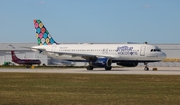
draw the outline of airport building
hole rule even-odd
[[[52,58],[45,55],[40,54],[37,52],[35,52],[29,49],[31,48],[29,47],[37,45],[37,43],[0,43],[0,65],[3,65],[5,61],[6,62],[12,62],[11,59],[12,61],[11,55],[11,51],[15,51],[16,56],[23,59],[39,59],[41,60],[41,64],[50,65],[65,65],[63,64],[69,65],[82,66],[87,65],[87,63],[67,62]],[[167,54],[167,59],[162,62],[150,63],[149,62],[149,66],[180,66],[180,44],[154,44],[152,45],[157,45],[161,50]],[[140,64],[137,66],[144,66],[144,64]],[[27,48],[24,48],[25,47]]]
[[[39,52],[34,52],[29,49],[27,48],[29,47],[36,45],[35,43],[0,43],[0,65],[3,65],[5,61],[6,62],[12,62],[11,51],[15,51],[15,53],[18,58],[25,59],[40,59],[43,65],[44,62],[44,64],[48,64],[48,57],[44,55],[40,54],[37,53]],[[28,47],[26,48],[22,48],[24,47]]]

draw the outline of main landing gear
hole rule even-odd
[[[89,70],[93,70],[94,67],[92,66],[87,66],[86,69]]]
[[[110,66],[107,67],[106,65],[105,70],[111,70],[113,68]]]
[[[144,70],[147,71],[149,70],[148,63],[149,62],[144,62],[145,67]]]
[[[94,68],[94,67],[89,65],[89,66],[86,67],[87,70],[93,70]],[[108,66],[108,68],[106,65],[105,70],[111,70],[112,68],[112,66]]]

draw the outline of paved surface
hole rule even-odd
[[[29,69],[25,68],[23,69],[19,69],[15,68],[17,69],[0,68],[0,72],[13,72],[30,73],[78,73],[95,74],[144,74],[142,75],[146,74],[165,75],[180,75],[180,67],[155,67],[159,70],[155,71],[153,71],[152,68],[154,67],[150,67],[151,70],[147,71],[145,71],[144,72],[143,67],[136,67],[134,68],[114,68],[110,71],[106,71],[102,68],[96,68],[92,71],[88,71],[84,68],[69,68],[61,69],[63,68],[56,69],[58,68],[52,69]]]

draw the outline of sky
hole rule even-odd
[[[35,34],[35,30],[33,22],[34,19],[40,19],[56,42],[61,43],[91,43],[113,43],[134,42],[141,43],[145,42],[152,43],[180,43],[180,0],[0,0],[0,43],[36,43],[37,41]]]

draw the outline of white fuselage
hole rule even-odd
[[[41,51],[43,52],[41,53],[55,58],[56,58],[64,60],[85,60],[87,55],[88,56],[105,57],[110,58],[115,61],[128,61],[149,62],[153,62],[160,61],[166,58],[166,54],[160,50],[157,46],[145,44],[61,44],[57,45],[50,45],[34,46],[33,45],[32,50],[41,49],[45,49]]]

